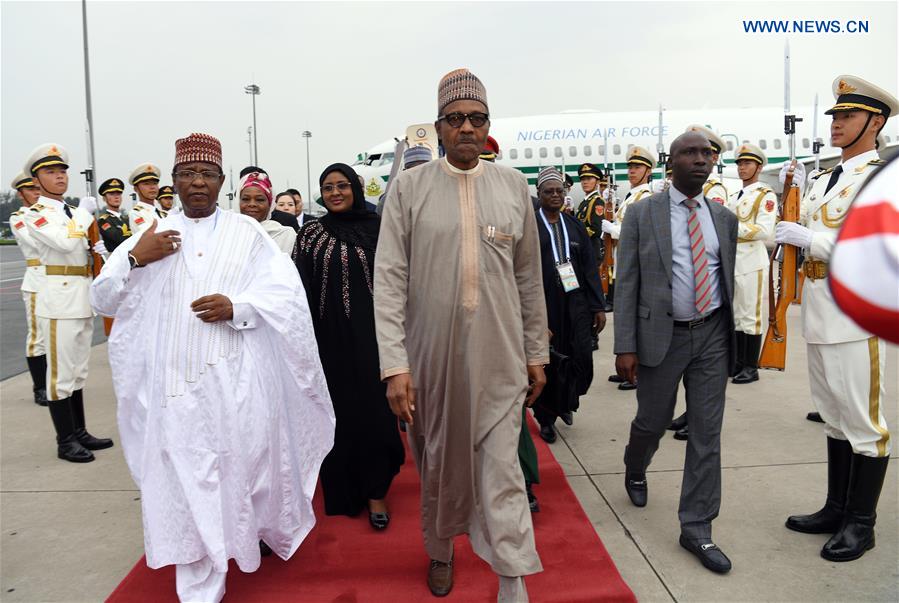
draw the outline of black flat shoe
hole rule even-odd
[[[571,426],[573,423],[573,413],[570,411],[562,413],[559,417],[567,426]]]
[[[681,546],[699,559],[703,566],[712,571],[718,573],[726,573],[730,571],[732,567],[731,561],[712,541],[704,542],[689,540],[681,534],[679,541]]]
[[[637,387],[637,385],[633,383],[625,381],[619,383],[618,388],[619,390],[626,391],[635,390]]]
[[[557,437],[554,428],[550,425],[540,426],[539,434],[541,438],[546,442],[550,444],[554,443]]]
[[[624,378],[623,378],[616,374],[615,374],[608,376],[608,381],[610,382],[617,383],[621,383],[625,381]]]
[[[821,416],[820,413],[816,412],[810,412],[806,415],[806,419],[813,422],[824,423],[824,421]]]
[[[678,440],[682,441],[686,441],[689,436],[689,426],[686,424],[683,428],[676,431],[673,437]]]
[[[371,525],[374,529],[379,531],[384,530],[388,527],[390,520],[390,516],[387,512],[381,513],[369,512],[369,521]]]
[[[271,548],[262,540],[259,541],[260,555],[264,557],[270,556],[273,552]]]
[[[759,377],[758,370],[752,367],[744,367],[741,372],[736,375],[732,380],[731,383],[736,384],[746,384],[758,381]]]
[[[638,507],[646,507],[648,496],[648,488],[645,474],[625,474],[625,487],[628,495],[632,503]]]

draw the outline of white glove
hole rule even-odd
[[[105,261],[108,257],[109,253],[102,239],[100,239],[95,243],[94,243],[92,247],[94,252],[100,255]]]
[[[811,230],[794,222],[782,221],[777,224],[775,231],[775,242],[781,244],[789,244],[804,249],[809,248],[811,244],[813,235]]]
[[[794,173],[793,182],[799,187],[801,196],[806,183],[806,171],[804,166],[801,162],[797,162]],[[787,161],[782,166],[779,175],[779,181],[783,186],[787,173],[791,166],[791,162]]]
[[[656,180],[652,182],[651,189],[654,194],[663,192],[667,187],[667,180]]]
[[[615,231],[614,224],[607,220],[603,220],[601,227],[602,232],[612,235],[612,234],[616,234]]]
[[[96,213],[98,206],[96,198],[92,196],[84,196],[80,201],[78,207],[85,210],[88,213],[93,216]]]

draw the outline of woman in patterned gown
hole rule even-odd
[[[320,221],[305,224],[300,230],[293,256],[306,290],[321,358],[337,420],[334,447],[323,463],[320,474],[327,514],[356,516],[367,504],[370,524],[376,529],[385,529],[390,521],[385,499],[390,485],[404,460],[404,449],[398,433],[397,423],[386,399],[386,385],[380,381],[378,352],[374,324],[373,299],[373,264],[380,222],[378,214],[367,209],[359,178],[351,167],[338,163],[327,167],[320,177],[322,197],[328,212]]]

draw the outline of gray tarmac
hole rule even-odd
[[[810,408],[805,351],[799,328],[798,307],[791,308],[787,372],[763,372],[760,383],[729,387],[723,433],[723,498],[720,517],[714,522],[714,539],[733,561],[734,571],[723,576],[710,573],[678,545],[677,510],[685,445],[666,435],[648,474],[649,505],[641,509],[632,506],[623,488],[623,449],[636,405],[634,392],[621,392],[605,379],[613,367],[611,320],[600,340],[600,350],[594,354],[596,377],[571,427],[559,425],[560,438],[551,448],[592,523],[622,575],[641,601],[741,602],[746,601],[899,601],[899,530],[897,524],[899,467],[895,450],[878,510],[877,546],[858,561],[840,564],[825,561],[818,554],[827,537],[789,532],[782,523],[789,514],[811,512],[822,506],[826,489],[826,449],[822,426],[804,420]],[[103,601],[143,554],[139,494],[127,471],[117,434],[106,344],[93,347],[86,397],[88,427],[95,435],[116,437],[116,448],[98,452],[96,462],[77,466],[56,459],[52,427],[47,412],[31,403],[29,377],[25,373],[0,382],[0,598],[3,602],[67,601]],[[897,351],[890,347],[887,356],[885,412],[893,435],[897,432]],[[569,576],[570,580],[591,580],[590,575]]]

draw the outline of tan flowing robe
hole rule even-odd
[[[416,391],[416,413],[408,436],[422,479],[422,518],[426,547],[433,558],[440,559],[438,543],[458,534],[470,533],[474,550],[501,575],[516,576],[540,571],[517,449],[522,407],[528,388],[526,365],[548,364],[548,337],[537,228],[526,180],[519,172],[484,161],[468,172],[458,171],[442,159],[398,175],[386,199],[376,256],[374,296],[377,338],[383,378],[410,371]]]

